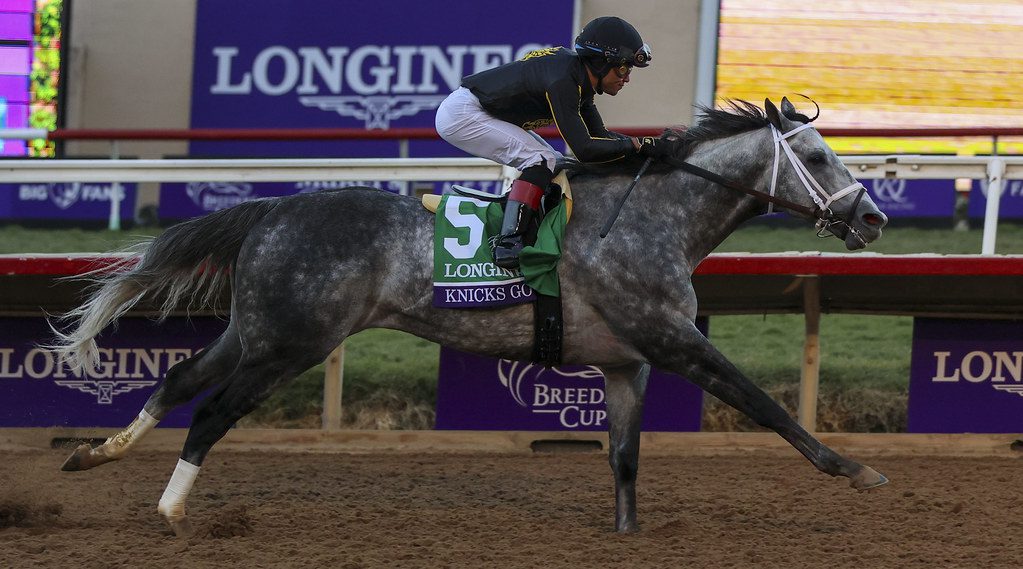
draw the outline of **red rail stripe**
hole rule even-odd
[[[741,254],[712,254],[697,267],[697,275],[897,275],[983,275],[1004,276],[1023,275],[1023,255],[997,256],[963,255],[948,256],[938,255],[823,255]],[[0,255],[0,275],[38,275],[71,276],[81,274],[116,262],[124,257],[106,254],[60,255],[25,255]]]
[[[123,259],[123,256],[95,254],[77,255],[37,255],[25,254],[23,255],[0,255],[0,276],[46,275],[57,276],[70,276],[79,275],[112,265]]]
[[[815,256],[714,254],[707,258],[697,267],[696,274],[701,275],[905,275],[1023,275],[1023,256],[978,256],[968,255],[956,256],[928,255],[924,256],[908,255],[825,255]]]

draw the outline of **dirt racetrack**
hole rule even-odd
[[[893,479],[887,487],[861,494],[818,472],[793,451],[680,457],[667,455],[642,457],[639,491],[640,534],[613,534],[612,478],[604,453],[528,454],[466,453],[295,453],[212,451],[190,497],[189,512],[198,535],[186,541],[173,538],[156,512],[156,505],[176,461],[176,452],[140,450],[125,460],[83,473],[60,472],[66,450],[27,450],[7,452],[0,467],[0,567],[502,567],[585,568],[589,567],[794,568],[1023,567],[1023,499],[1019,491],[1020,457],[938,458],[883,456],[859,458]]]

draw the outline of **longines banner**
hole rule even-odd
[[[100,361],[98,368],[78,376],[55,361],[54,355],[37,347],[52,337],[43,318],[0,318],[0,427],[124,427],[134,419],[169,367],[189,357],[221,334],[226,327],[226,321],[211,317],[169,318],[161,325],[144,318],[122,318],[116,331],[107,330],[99,339]],[[193,405],[189,404],[172,412],[159,425],[166,427],[187,427],[190,423]]]
[[[1023,433],[1023,321],[939,319],[935,318],[915,318],[910,377],[908,431],[920,433]]]
[[[531,50],[552,46],[568,46],[573,39],[573,1],[521,0],[511,9],[503,0],[480,0],[445,4],[415,0],[348,3],[307,0],[198,0],[193,71],[191,126],[197,128],[358,128],[370,130],[410,127],[433,127],[436,108],[460,83],[461,77],[518,59]],[[398,141],[352,141],[248,142],[194,141],[189,150],[194,157],[398,157]],[[161,218],[178,219],[201,215],[239,201],[324,188],[316,184],[203,184],[198,179],[195,184],[163,184],[160,197]],[[442,140],[419,140],[409,142],[409,155],[415,157],[464,155]],[[387,187],[400,192],[404,187]]]
[[[23,220],[108,220],[110,211],[110,200],[115,186],[110,183],[50,183],[26,184],[0,184],[0,219]],[[119,184],[122,200],[120,209],[122,221],[131,221],[134,215],[136,196],[136,184]]]
[[[608,427],[603,376],[594,366],[563,366],[547,369],[540,365],[478,356],[442,347],[440,359],[436,416],[436,428],[444,430],[479,430],[606,431]],[[679,376],[654,369],[650,374],[644,408],[643,429],[647,431],[676,432],[701,430],[703,391]],[[698,327],[706,334],[708,320],[700,317]]]

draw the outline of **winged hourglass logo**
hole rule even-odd
[[[366,129],[388,129],[392,120],[417,114],[422,111],[436,109],[447,95],[394,96],[381,95],[379,96],[312,96],[300,97],[299,101],[306,106],[328,111],[333,111],[342,116],[349,117],[364,121]]]
[[[112,404],[114,396],[126,393],[136,389],[150,387],[156,384],[157,380],[138,380],[122,381],[92,380],[57,380],[53,383],[62,386],[97,396],[97,404]]]
[[[1018,395],[1023,396],[1023,386],[1019,385],[992,385],[994,389],[1002,391],[1009,393],[1014,393]]]

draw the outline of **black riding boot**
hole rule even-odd
[[[531,245],[535,242],[539,207],[544,194],[544,188],[548,185],[552,175],[545,166],[535,166],[526,169],[520,178],[514,181],[506,203],[501,233],[495,244],[494,253],[495,264],[502,268],[513,269],[519,267],[518,256],[523,247]]]
[[[509,198],[506,205],[501,233],[495,245],[494,254],[495,263],[500,267],[513,270],[519,266],[518,257],[524,246],[533,244],[526,241],[535,241],[535,230],[531,232],[529,229],[536,216],[536,210],[531,209],[528,204]],[[532,239],[529,239],[530,233],[532,233]]]

